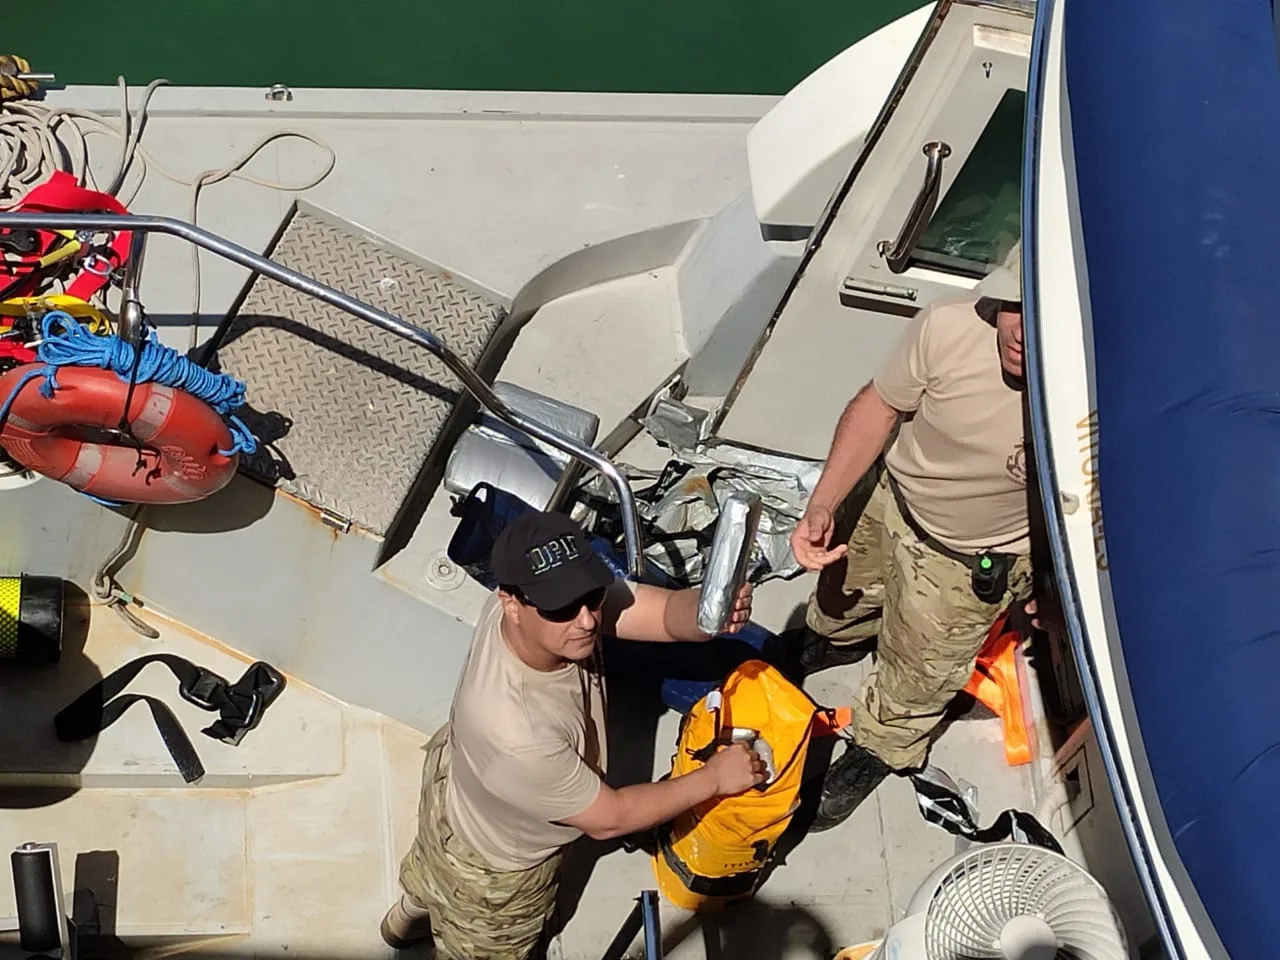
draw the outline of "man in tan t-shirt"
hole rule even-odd
[[[1022,397],[1022,331],[1019,248],[1015,247],[1006,262],[984,279],[970,299],[928,308],[915,320],[881,371],[854,397],[841,417],[823,473],[791,541],[800,565],[822,573],[808,609],[806,637],[798,654],[805,673],[864,655],[864,642],[877,637],[875,666],[853,700],[852,743],[827,772],[813,830],[826,829],[844,820],[890,771],[909,773],[925,766],[930,740],[952,699],[966,686],[985,638],[998,613],[1013,600],[1027,597],[1031,588]],[[881,464],[880,457],[895,427],[899,430]]]
[[[708,640],[696,625],[699,590],[672,591],[616,580],[576,523],[564,515],[531,511],[513,520],[496,540],[490,564],[501,587],[482,610],[454,698],[450,720],[428,744],[417,837],[401,866],[402,897],[381,924],[384,939],[396,949],[433,939],[438,956],[455,960],[525,960],[536,948],[555,903],[559,868],[566,846],[584,833],[598,839],[620,837],[657,825],[706,800],[747,790],[764,779],[764,762],[741,743],[723,750],[694,774],[615,789],[604,783],[607,753],[604,692],[597,647],[603,630],[620,639],[662,642]],[[728,631],[738,631],[750,616],[750,587],[739,594]]]

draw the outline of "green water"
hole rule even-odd
[[[113,83],[120,72],[133,84],[164,76],[175,84],[265,86],[278,82],[293,86],[781,94],[843,48],[922,4],[920,0],[524,0],[465,0],[451,3],[411,0],[129,0],[114,4],[49,6],[12,0],[6,6],[0,33],[0,51],[25,55],[37,71],[57,73],[59,83]]]

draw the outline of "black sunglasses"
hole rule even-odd
[[[542,618],[550,622],[566,623],[575,619],[583,607],[593,612],[597,611],[604,605],[608,587],[599,587],[580,597],[567,605],[554,609],[544,609],[531,603],[523,596],[519,597],[520,601],[526,605],[534,607]]]

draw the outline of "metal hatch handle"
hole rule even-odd
[[[474,370],[437,336],[217,235],[177,218],[145,215],[91,214],[23,214],[0,211],[0,228],[50,230],[130,231],[136,234],[161,233],[177,237],[328,304],[431,352],[460,380],[471,395],[492,414],[526,434],[569,455],[601,473],[610,482],[619,499],[629,572],[640,579],[644,572],[641,538],[635,497],[625,477],[616,465],[604,455],[509,408]]]
[[[927,167],[922,185],[896,239],[890,247],[890,241],[882,240],[877,245],[877,251],[885,260],[891,272],[895,274],[903,273],[907,268],[910,255],[916,246],[936,208],[940,191],[943,161],[952,153],[949,145],[940,141],[931,141],[923,146],[922,151],[927,159]]]

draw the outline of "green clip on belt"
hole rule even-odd
[[[57,663],[61,654],[64,599],[64,582],[58,577],[24,576],[17,577],[0,577],[0,662],[7,661],[29,664]]]

